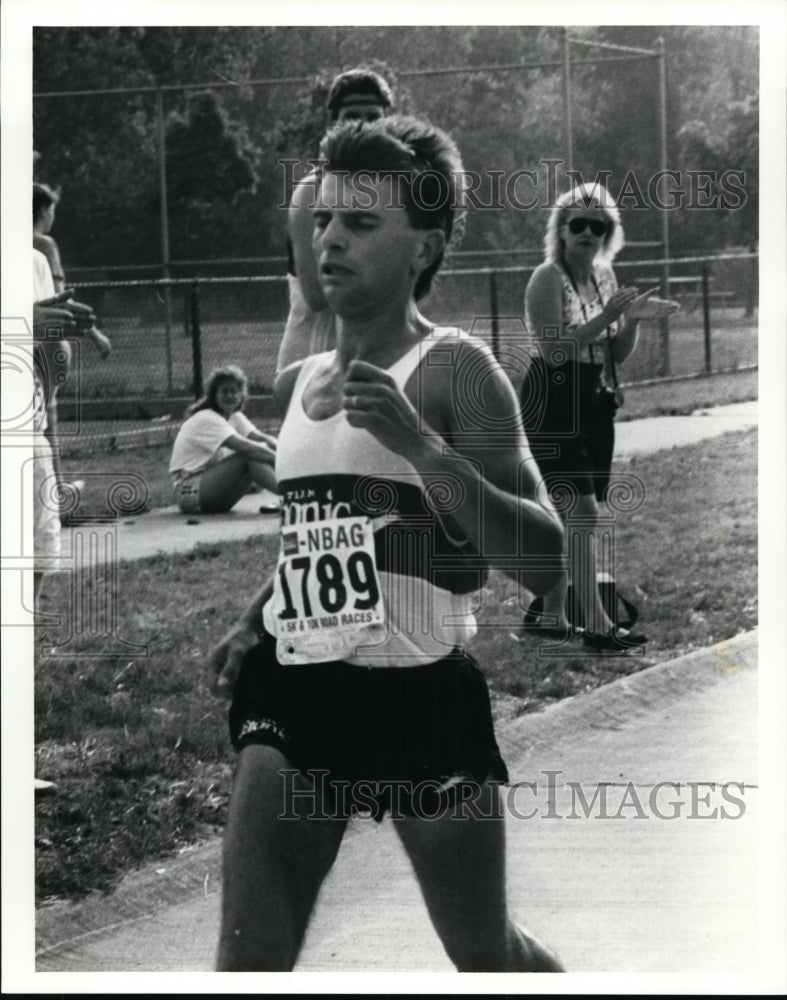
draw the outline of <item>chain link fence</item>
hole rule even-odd
[[[248,374],[253,395],[266,395],[271,393],[277,353],[288,309],[286,278],[276,277],[89,283],[74,285],[77,297],[93,306],[102,330],[112,339],[113,352],[105,362],[86,345],[82,351],[79,385],[63,389],[62,400],[78,392],[83,402],[104,401],[103,409],[111,416],[112,409],[132,399],[141,403],[173,398],[190,399],[201,393],[200,359],[203,372],[228,361],[241,365]]]
[[[170,439],[188,403],[199,395],[211,368],[226,363],[238,364],[249,377],[251,398],[248,412],[257,419],[271,419],[270,399],[278,351],[288,310],[286,277],[280,275],[261,277],[184,279],[76,284],[77,297],[93,306],[102,329],[112,340],[113,352],[103,361],[88,343],[79,344],[74,374],[60,393],[60,422],[79,424],[68,437],[72,447],[113,446]],[[750,368],[757,366],[757,257],[754,253],[671,259],[668,294],[683,306],[667,323],[642,322],[639,346],[621,370],[621,381],[628,384]],[[524,372],[527,356],[535,347],[525,331],[523,316],[524,290],[536,263],[518,267],[450,268],[441,273],[422,311],[435,323],[461,327],[487,341],[515,382]],[[635,284],[642,290],[662,287],[663,260],[618,260],[615,266],[620,284]]]

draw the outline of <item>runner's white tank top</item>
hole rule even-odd
[[[434,510],[449,510],[458,501],[449,481],[444,491],[432,489],[426,494],[418,471],[400,455],[388,450],[369,432],[349,426],[343,410],[324,420],[312,420],[304,411],[303,394],[314,375],[336,352],[328,352],[307,358],[301,367],[278,439],[276,469],[282,505],[282,539],[292,526],[348,517],[368,517],[373,533],[373,545],[383,609],[384,626],[364,626],[363,639],[342,655],[308,653],[301,663],[340,658],[351,664],[382,667],[410,666],[437,661],[469,640],[477,632],[473,609],[486,574],[484,569],[466,569],[467,560],[476,554],[465,540],[452,539]],[[448,334],[458,334],[455,328],[435,329],[387,370],[401,390],[430,349]],[[262,610],[266,630],[276,636],[277,617],[281,617],[281,597],[274,596]],[[319,644],[319,626],[315,624],[314,643]],[[299,592],[296,579],[292,580],[293,593]]]

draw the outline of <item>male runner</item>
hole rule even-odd
[[[497,794],[508,775],[495,740],[486,681],[462,645],[474,633],[473,600],[490,565],[500,565],[536,594],[551,587],[561,568],[562,529],[554,511],[536,500],[536,479],[513,388],[485,345],[452,329],[435,330],[413,307],[439,268],[456,216],[459,154],[449,136],[414,118],[393,118],[373,124],[340,124],[325,136],[313,242],[324,298],[341,319],[336,349],[304,360],[286,383],[287,411],[279,438],[277,464],[283,524],[274,591],[260,614],[261,594],[214,655],[214,667],[230,676],[245,649],[230,711],[230,730],[239,758],[224,844],[223,912],[218,957],[219,970],[292,970],[318,891],[337,854],[349,816],[359,810],[380,818],[388,811],[416,873],[429,913],[449,957],[460,971],[561,971],[557,960],[509,917],[505,892],[504,825]]]

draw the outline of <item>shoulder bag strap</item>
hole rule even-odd
[[[616,367],[612,352],[612,346],[611,325],[606,326],[606,343],[611,379],[617,405],[620,406],[624,403],[624,395],[619,385]],[[604,305],[600,290],[594,273],[591,276],[594,287],[599,300],[603,306]]]

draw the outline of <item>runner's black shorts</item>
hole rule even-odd
[[[274,638],[267,636],[246,654],[240,670],[229,714],[230,734],[236,752],[253,743],[274,746],[285,756],[289,764],[330,797],[331,809],[347,814],[368,811],[378,820],[386,812],[434,817],[438,808],[451,806],[460,796],[465,800],[487,780],[506,783],[509,775],[495,739],[488,688],[484,676],[472,657],[458,649],[435,663],[420,666],[371,668],[338,661],[283,667],[276,658]]]

